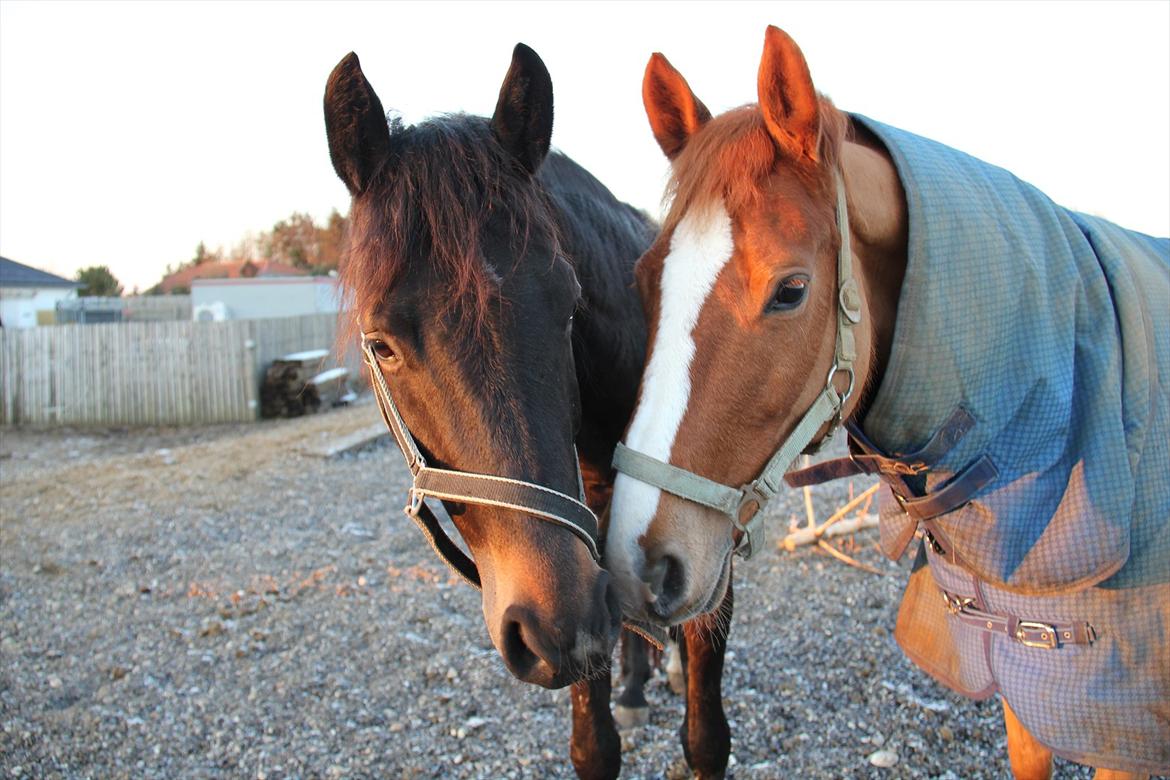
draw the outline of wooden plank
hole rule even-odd
[[[303,453],[323,458],[332,458],[374,442],[390,434],[384,423],[378,422],[344,435],[331,438],[323,442],[315,442],[300,449]]]

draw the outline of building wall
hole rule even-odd
[[[112,297],[89,296],[63,301],[57,305],[56,324],[145,321],[188,321],[192,319],[191,295],[140,295],[138,296]]]
[[[222,301],[225,307],[227,319],[232,320],[295,316],[322,313],[334,313],[339,310],[336,291],[336,280],[326,277],[291,277],[271,278],[260,277],[246,280],[197,280],[192,287],[191,297],[193,308]]]
[[[12,288],[0,288],[0,322],[6,328],[14,328],[19,329],[35,327],[38,323],[38,312],[46,312],[55,313],[57,301],[77,298],[76,289],[60,288],[32,288],[14,287]],[[46,313],[42,319],[52,316]]]

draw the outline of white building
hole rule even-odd
[[[284,317],[320,313],[336,313],[341,306],[337,278],[321,276],[294,276],[278,277],[256,276],[248,278],[194,279],[191,284],[192,313],[195,320],[230,320]]]
[[[8,328],[30,328],[42,324],[53,324],[55,320],[56,305],[58,301],[77,297],[77,290],[83,285],[0,256],[0,326]]]

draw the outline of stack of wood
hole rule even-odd
[[[328,350],[320,349],[289,354],[272,362],[266,373],[260,392],[261,417],[265,418],[286,417],[295,417],[316,412],[349,402],[355,397],[348,387],[348,370],[342,367],[321,371],[322,363],[329,354]]]

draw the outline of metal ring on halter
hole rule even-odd
[[[838,363],[835,359],[828,374],[826,386],[835,389],[833,382],[838,372],[843,371],[848,372],[849,382],[848,387],[844,393],[840,395],[840,402],[843,406],[845,402],[851,395],[854,389],[855,379],[855,373],[852,367],[844,369],[840,369]]]
[[[403,511],[409,516],[416,517],[425,499],[425,495],[421,492],[413,488],[408,490],[408,498],[409,502]]]

